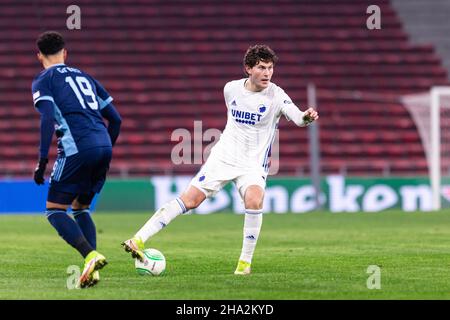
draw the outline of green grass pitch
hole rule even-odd
[[[98,250],[108,258],[109,263],[101,272],[101,282],[94,288],[69,290],[66,285],[68,265],[82,265],[82,258],[58,236],[44,216],[0,216],[0,299],[211,299],[272,299],[450,299],[450,212],[426,213],[407,213],[391,211],[380,213],[349,213],[265,214],[261,234],[252,265],[252,275],[245,277],[233,275],[241,247],[243,216],[234,214],[188,215],[179,217],[147,243],[147,247],[157,248],[165,254],[167,262],[166,275],[159,277],[141,276],[136,273],[133,260],[122,250],[120,243],[132,235],[148,219],[149,213],[94,213],[98,234]],[[381,289],[367,289],[368,265],[378,265],[381,269]]]

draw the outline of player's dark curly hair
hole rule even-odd
[[[55,31],[47,31],[39,35],[38,39],[36,40],[37,48],[38,46],[40,52],[45,55],[50,55],[54,54],[58,52],[62,49],[64,48],[65,44],[64,40],[61,34]]]
[[[268,63],[266,62],[272,62],[275,64],[278,60],[278,58],[275,53],[271,48],[266,45],[253,45],[248,48],[245,54],[243,63],[245,68],[245,66],[247,66],[251,68],[258,64],[261,61]]]

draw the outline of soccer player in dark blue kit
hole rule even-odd
[[[64,64],[67,54],[63,37],[58,32],[48,31],[40,35],[36,42],[39,51],[37,56],[44,68],[35,78],[32,84],[32,92],[34,105],[41,115],[40,151],[38,164],[35,170],[34,179],[38,185],[44,184],[44,175],[48,159],[48,153],[54,132],[58,142],[58,154],[51,174],[46,205],[46,216],[61,237],[81,254],[85,260],[84,268],[77,285],[82,288],[95,285],[99,280],[99,270],[107,264],[106,258],[96,250],[96,229],[89,210],[93,197],[102,190],[112,155],[112,148],[120,132],[121,117],[111,102],[112,98],[99,82],[81,70]],[[71,206],[74,219],[67,214],[67,208]],[[108,128],[104,123],[103,118],[108,119]]]

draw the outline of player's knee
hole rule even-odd
[[[188,211],[196,208],[202,203],[205,198],[205,196],[201,195],[191,195],[183,194],[180,198],[181,200],[184,204],[187,210]]]
[[[198,200],[200,199],[192,198],[185,198],[180,199],[182,200],[187,210],[189,210],[197,208],[201,203],[202,202]]]
[[[244,198],[245,207],[246,209],[261,210],[263,206],[264,192],[260,187],[256,186],[251,186],[246,190],[245,195],[245,200]]]
[[[252,198],[246,199],[245,204],[245,208],[247,209],[258,210],[262,209],[263,204],[263,200],[262,198],[254,197]]]
[[[181,201],[183,202],[185,206],[188,211],[196,208],[204,201],[206,197],[205,194],[196,188],[191,186],[191,187],[180,196]]]
[[[263,200],[264,196],[258,192],[254,193],[247,193],[245,199],[244,204],[245,202],[245,208],[247,209],[258,210],[262,209],[263,204]]]

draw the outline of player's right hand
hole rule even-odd
[[[313,108],[309,108],[304,112],[303,119],[304,123],[307,125],[308,125],[319,118],[317,111]]]
[[[48,159],[44,158],[40,158],[38,163],[34,172],[34,180],[37,185],[41,185],[44,184],[45,180],[44,175],[48,161]]]

